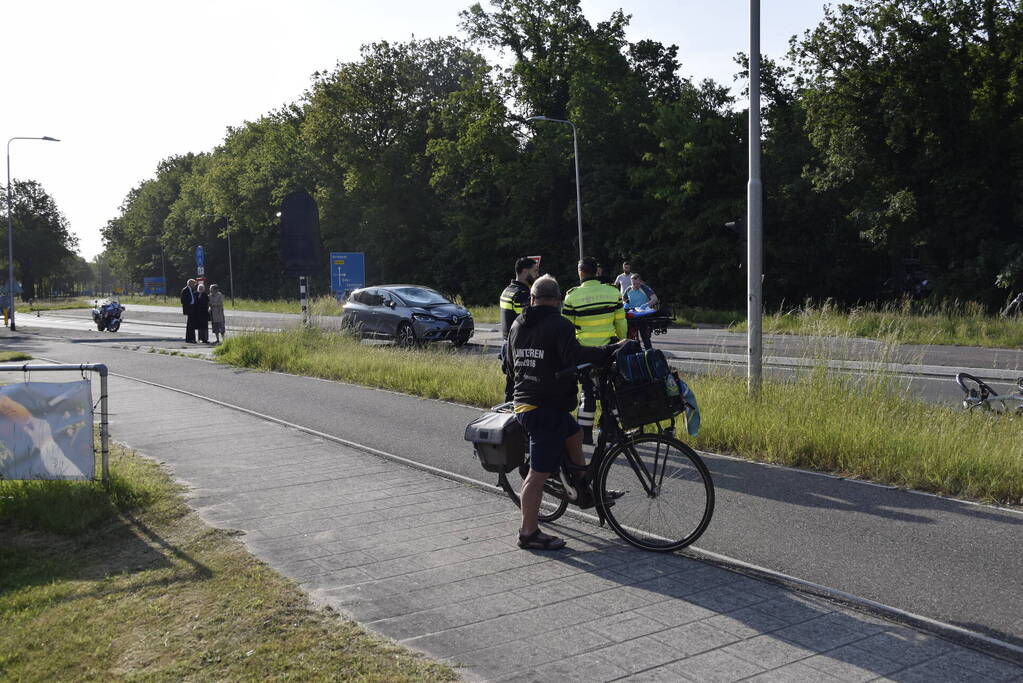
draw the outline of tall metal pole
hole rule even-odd
[[[233,293],[233,263],[231,245],[231,237],[229,224],[228,222],[227,233],[228,252],[229,260],[229,280],[232,309],[235,305]]]
[[[220,214],[204,214],[203,217],[212,218],[223,218],[225,221],[225,233],[227,240],[229,263],[229,274],[230,296],[232,307],[234,307],[235,303],[233,292],[233,263],[231,243],[230,220],[228,216]]]
[[[14,315],[15,315],[14,294],[13,256],[12,223],[12,198],[10,164],[10,144],[14,138],[7,141],[7,233],[8,259],[9,265],[7,286],[9,313],[9,327],[12,332],[16,330]]]
[[[15,299],[13,265],[14,259],[13,255],[12,202],[12,195],[10,165],[10,144],[15,140],[38,140],[59,142],[60,140],[47,136],[37,137],[27,137],[17,136],[10,138],[7,142],[6,164],[7,168],[7,204],[8,242],[8,259],[9,263],[8,274],[9,315],[9,327],[10,331],[16,331],[15,318]]]
[[[579,158],[576,127],[569,120],[568,124],[572,126],[574,152],[577,206],[578,239],[579,255],[580,262],[584,258],[582,225],[581,204],[581,194],[579,164]]]
[[[572,126],[573,136],[573,145],[575,168],[576,189],[579,256],[581,261],[584,256],[582,230],[581,193],[579,166],[579,159],[577,139],[577,131],[575,125],[569,120],[556,119],[541,115],[526,118],[526,121],[548,121],[566,124]]]
[[[163,298],[166,302],[167,295],[167,291],[169,284],[166,279],[165,260],[165,251],[161,242],[161,267],[162,277],[164,281],[164,289]]]
[[[748,391],[751,396],[759,395],[762,379],[762,193],[761,170],[760,74],[760,0],[750,0],[750,44],[749,67],[750,72],[749,137],[749,174],[747,203],[748,247],[747,269],[748,281]]]

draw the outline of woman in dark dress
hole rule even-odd
[[[195,323],[198,335],[198,341],[201,343],[209,343],[209,298],[204,284],[199,284],[196,293],[196,300],[193,308]]]

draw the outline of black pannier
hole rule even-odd
[[[516,419],[513,412],[487,412],[466,426],[465,439],[473,443],[475,452],[484,470],[492,472],[511,472],[525,462],[528,441],[526,432]]]
[[[651,423],[670,419],[680,412],[680,407],[673,402],[667,391],[665,381],[660,379],[638,384],[623,383],[616,388],[615,399],[619,421],[624,429],[638,428]]]

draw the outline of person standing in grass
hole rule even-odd
[[[209,312],[212,330],[216,339],[215,344],[220,344],[226,332],[224,305],[224,295],[220,292],[219,285],[215,284],[210,286],[209,303]]]

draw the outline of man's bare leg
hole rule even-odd
[[[524,549],[545,550],[556,550],[565,547],[565,541],[560,538],[542,533],[539,528],[538,523],[539,510],[543,494],[543,486],[550,473],[543,473],[530,469],[520,493],[520,504],[522,515],[522,527],[519,533],[519,547]]]
[[[584,467],[586,464],[583,452],[583,432],[581,428],[574,434],[566,439],[565,443],[569,458],[576,466]]]
[[[537,472],[531,468],[523,484],[520,494],[520,504],[522,519],[520,534],[525,535],[533,533],[538,527],[538,516],[543,493],[543,485],[550,473]]]

